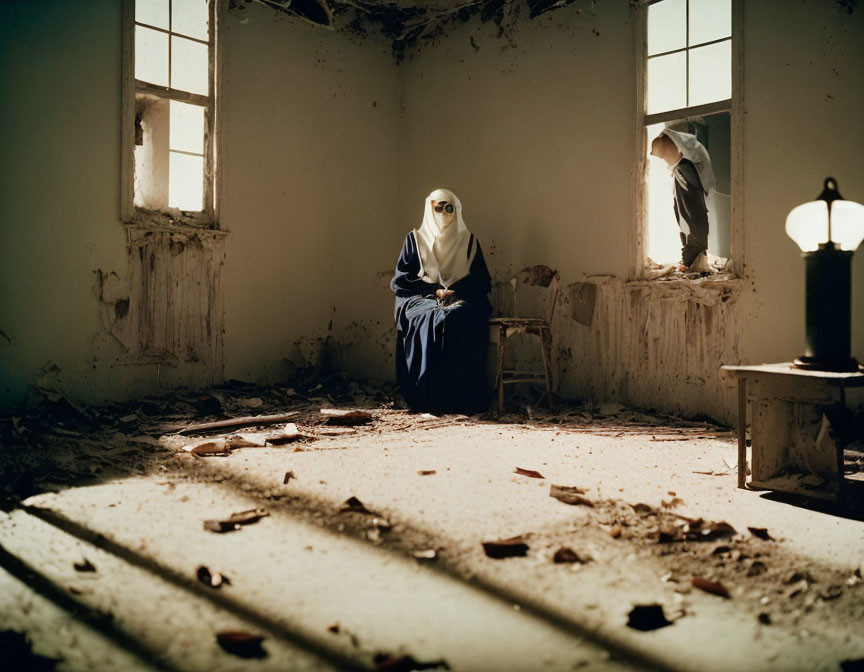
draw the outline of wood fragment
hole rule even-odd
[[[369,411],[359,410],[333,409],[326,409],[322,408],[319,413],[324,417],[327,424],[334,425],[344,425],[351,426],[372,423],[373,417]]]
[[[594,507],[594,503],[588,498],[583,496],[586,490],[575,486],[562,486],[552,484],[550,488],[549,496],[569,505],[578,505],[590,507]]]
[[[516,467],[512,473],[532,478],[541,479],[545,479],[545,477],[537,471],[533,470]]]
[[[261,518],[271,515],[266,508],[256,508],[232,514],[224,519],[218,519],[204,520],[203,525],[205,530],[221,533],[233,531],[239,529],[243,525],[257,522]]]
[[[220,429],[225,429],[246,426],[253,426],[275,424],[286,422],[292,417],[298,414],[297,410],[290,412],[272,415],[256,416],[248,416],[192,425],[169,429],[172,433],[183,434],[187,434]]]
[[[522,557],[526,555],[529,548],[523,537],[520,535],[515,537],[499,540],[486,542],[482,542],[483,549],[487,556],[496,559],[501,559],[513,557]]]
[[[712,581],[699,577],[691,577],[691,585],[700,590],[728,599],[731,597],[727,589],[721,583]]]
[[[231,450],[231,445],[225,439],[221,439],[195,441],[183,447],[183,450],[192,454],[198,457],[207,456],[226,456],[230,454]]]

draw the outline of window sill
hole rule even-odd
[[[666,296],[695,297],[712,302],[718,300],[725,302],[740,295],[750,283],[743,278],[734,276],[730,273],[719,273],[708,276],[692,278],[688,278],[681,274],[655,279],[642,279],[625,282],[625,290],[649,290],[653,295]]]
[[[737,287],[745,284],[745,280],[731,272],[708,273],[685,273],[677,271],[668,275],[655,278],[642,278],[626,282],[627,286],[685,286],[710,287]]]
[[[178,216],[159,211],[136,208],[135,212],[131,221],[125,223],[125,227],[130,230],[173,232],[199,235],[208,234],[218,237],[223,237],[228,235],[227,231],[220,230],[215,222],[203,223],[188,217]]]

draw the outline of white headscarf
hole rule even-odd
[[[420,261],[420,270],[419,277],[426,282],[449,287],[469,274],[471,264],[476,253],[476,245],[472,246],[470,256],[468,251],[471,235],[463,220],[461,202],[450,190],[438,189],[426,196],[423,219],[420,228],[414,230]],[[455,209],[454,217],[449,226],[443,229],[438,226],[432,206],[432,202],[446,201],[453,204]]]
[[[669,137],[674,143],[683,156],[694,164],[701,180],[703,189],[706,195],[715,184],[715,178],[709,154],[705,148],[694,135],[665,128],[661,133]]]

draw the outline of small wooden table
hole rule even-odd
[[[798,369],[789,362],[749,366],[724,365],[720,368],[738,378],[738,487],[746,488],[746,435],[748,400],[750,404],[751,445],[752,454],[750,487],[770,489],[837,501],[842,497],[844,474],[843,449],[828,435],[824,414],[826,410],[840,406],[845,407],[845,391],[847,387],[864,387],[864,372],[844,373]]]

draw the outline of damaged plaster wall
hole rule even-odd
[[[626,282],[610,276],[590,276],[583,282],[572,283],[563,292],[553,330],[562,395],[623,400],[645,408],[661,408],[692,416],[701,414],[731,422],[735,416],[735,396],[729,394],[728,383],[720,374],[719,363],[739,361],[740,303],[735,300],[741,281],[720,281],[706,280],[689,283]]]
[[[400,119],[398,70],[388,40],[372,35],[365,37],[324,30],[254,2],[229,12],[223,27],[227,59],[225,78],[222,226],[230,231],[226,249],[226,317],[225,360],[227,377],[262,382],[284,381],[301,366],[323,366],[357,375],[388,379],[392,374],[392,295],[376,274],[393,268],[406,227],[397,214],[399,193],[398,134]]]
[[[462,199],[467,224],[479,237],[494,277],[505,280],[525,266],[545,263],[572,279],[575,273],[605,274],[623,277],[627,270],[627,238],[630,129],[634,123],[633,56],[629,6],[627,2],[603,2],[592,8],[586,0],[528,21],[527,4],[515,26],[500,40],[495,22],[482,23],[479,16],[454,27],[402,64],[403,96],[405,110],[403,146],[405,217],[409,223],[420,219],[423,197],[438,185],[452,188]]]
[[[117,360],[118,365],[156,367],[161,383],[169,387],[181,384],[203,386],[221,381],[223,372],[223,322],[224,304],[222,274],[225,232],[220,231],[175,227],[163,229],[129,225],[127,229],[127,283],[116,273],[97,272],[98,293],[105,328],[123,349]]]
[[[130,292],[143,277],[127,260],[127,233],[119,221],[121,4],[110,0],[0,3],[0,98],[0,123],[7,169],[0,176],[0,248],[6,252],[0,272],[0,410],[5,411],[39,381],[85,401],[129,397],[177,384],[203,384],[223,376],[265,382],[284,380],[299,366],[322,364],[360,376],[392,378],[392,296],[386,285],[405,233],[419,222],[423,197],[435,186],[451,187],[465,202],[466,221],[479,236],[495,279],[504,283],[522,267],[544,263],[559,271],[561,289],[554,324],[556,378],[563,396],[611,399],[732,421],[734,389],[716,370],[720,363],[788,360],[803,350],[803,264],[781,228],[790,207],[816,196],[826,175],[835,176],[845,197],[864,202],[864,87],[864,10],[848,14],[834,2],[745,3],[743,161],[745,278],[735,285],[711,287],[627,281],[635,91],[634,15],[628,0],[579,1],[528,21],[528,6],[509,2],[505,24],[473,14],[409,48],[399,65],[393,57],[392,37],[348,30],[326,31],[256,3],[243,3],[223,21],[225,53],[220,213],[226,236],[174,261],[188,266],[157,277],[186,276],[188,291],[175,299],[188,307],[186,326],[143,335],[135,328],[150,297]],[[854,354],[864,360],[864,252],[854,257]],[[177,240],[164,235],[147,243],[170,266]],[[153,356],[182,366],[128,363]],[[218,305],[224,295],[224,347]],[[225,254],[221,289],[215,275]],[[337,15],[337,29],[352,17]],[[205,292],[193,282],[214,283]]]
[[[783,232],[784,217],[793,206],[817,196],[824,176],[836,176],[847,199],[864,200],[861,156],[864,140],[860,112],[864,107],[864,11],[850,16],[840,5],[812,0],[793,3],[744,3],[743,160],[745,276],[732,283],[629,282],[627,264],[629,213],[635,95],[635,53],[630,2],[577,3],[527,22],[523,16],[503,39],[477,19],[456,26],[418,51],[403,65],[406,168],[403,196],[421,196],[440,183],[454,189],[465,203],[466,221],[484,244],[492,275],[501,283],[527,265],[548,264],[560,272],[562,289],[553,328],[559,389],[564,396],[609,399],[734,422],[734,383],[719,373],[720,364],[789,360],[803,351],[804,272],[797,250]],[[853,354],[864,357],[864,253],[855,257]],[[417,199],[405,200],[406,216],[415,215]],[[430,138],[447,150],[429,152]],[[589,295],[592,321],[585,323]]]
[[[52,1],[32,2],[22,0],[0,3],[0,127],[3,167],[0,171],[0,367],[0,414],[24,400],[28,387],[50,377],[50,385],[79,399],[103,399],[114,394],[121,396],[129,387],[129,380],[108,365],[102,354],[119,350],[102,327],[101,310],[93,291],[95,270],[125,268],[125,234],[119,220],[120,62],[121,58],[120,3],[113,0]]]

